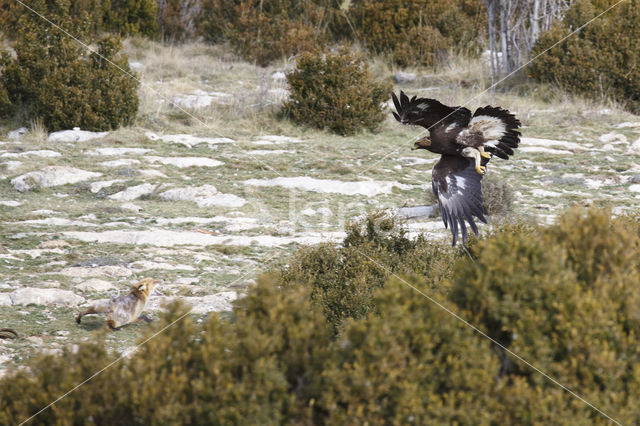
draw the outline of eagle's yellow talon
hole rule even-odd
[[[490,159],[492,157],[491,154],[490,154],[486,152],[481,152],[481,156],[485,158]]]
[[[486,168],[483,166],[477,166],[476,169],[477,172],[482,175],[485,174]]]

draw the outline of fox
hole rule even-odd
[[[99,302],[82,312],[75,313],[75,320],[79,325],[81,322],[81,318],[86,315],[102,313],[106,314],[107,320],[105,323],[108,328],[112,330],[116,330],[125,325],[143,320],[149,323],[151,319],[142,313],[150,293],[161,281],[151,278],[144,278],[137,283],[132,285],[130,292],[128,294],[115,297],[109,300]]]

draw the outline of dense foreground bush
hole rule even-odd
[[[621,3],[607,13],[596,19],[576,34],[570,37],[533,62],[529,68],[529,75],[537,80],[557,84],[570,92],[584,94],[599,100],[613,99],[625,105],[632,111],[640,112],[640,25],[640,0],[630,0]],[[532,52],[534,56],[542,52],[611,6],[613,2],[598,0],[580,0],[575,2],[567,12],[563,21],[547,32],[542,34],[536,43]]]
[[[19,30],[15,35],[15,56],[4,53],[0,62],[0,109],[4,92],[10,104],[5,103],[4,109],[25,119],[40,119],[49,131],[79,127],[90,130],[107,130],[128,123],[134,118],[138,108],[137,81],[125,73],[131,73],[126,57],[120,53],[120,40],[112,35],[96,40],[98,54],[90,53],[62,32],[43,23],[39,17],[31,13],[22,15],[18,23]],[[70,14],[68,3],[64,0],[45,1],[37,0],[31,3],[34,8],[83,40],[88,41],[93,36],[89,23]]]
[[[640,350],[636,342],[639,334],[640,222],[636,219],[612,219],[607,211],[570,211],[551,227],[508,226],[469,246],[472,259],[459,255],[450,269],[426,266],[419,261],[451,263],[451,249],[405,239],[386,218],[375,216],[349,230],[343,247],[322,246],[304,250],[284,273],[263,277],[236,305],[230,320],[213,314],[200,325],[187,316],[144,344],[136,354],[115,364],[35,418],[33,423],[162,424],[452,424],[606,424],[608,419],[511,356],[409,287],[414,287],[465,318],[500,343],[541,368],[624,425],[640,423]],[[0,381],[0,424],[19,423],[115,359],[98,344],[82,344],[78,352],[32,359],[28,368]],[[326,288],[336,294],[344,292],[345,306],[354,311],[362,302],[370,306],[358,315],[345,315],[336,335],[326,312],[333,313],[336,298],[322,298]],[[156,329],[180,318],[183,308],[173,306]],[[360,290],[373,295],[365,300],[348,297],[357,281]],[[407,278],[373,271],[380,264]],[[448,277],[434,289],[433,274]]]
[[[388,83],[376,81],[370,72],[364,56],[344,48],[337,51],[319,51],[304,53],[298,58],[296,69],[287,75],[290,91],[290,97],[283,107],[283,113],[298,123],[329,130],[342,135],[352,134],[363,129],[376,130],[385,117],[382,104],[389,96],[392,86]]]

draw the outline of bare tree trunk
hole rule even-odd
[[[506,0],[500,0],[500,35],[502,58],[501,56],[502,64],[502,71],[505,76],[509,73],[508,54],[507,42],[508,40],[506,16],[507,11],[506,8]]]
[[[555,19],[560,19],[573,0],[484,0],[487,7],[489,38],[489,46],[491,53],[491,70],[494,81],[500,74],[507,75],[522,65],[528,58],[535,42],[541,32],[549,29]],[[495,37],[499,36],[499,42]]]
[[[537,39],[539,32],[540,7],[540,0],[533,0],[533,9],[532,13],[531,26],[530,45],[533,45],[533,42]]]
[[[491,68],[492,81],[495,81],[497,77],[497,68],[495,52],[496,48],[494,27],[495,17],[495,0],[485,0],[487,8],[488,14],[488,24],[489,46],[490,55],[489,56]]]

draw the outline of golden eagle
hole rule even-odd
[[[520,121],[508,111],[498,107],[487,106],[477,109],[472,116],[469,109],[462,107],[449,107],[434,99],[409,97],[401,91],[399,99],[393,92],[392,96],[396,111],[392,114],[402,124],[423,126],[429,130],[429,135],[418,140],[411,149],[424,149],[442,155],[432,170],[432,189],[438,200],[439,208],[446,228],[450,227],[453,237],[453,246],[457,241],[459,227],[462,235],[462,241],[466,243],[467,235],[466,220],[475,234],[479,235],[474,217],[486,224],[483,212],[481,181],[487,164],[492,155],[505,159],[514,154],[513,150],[519,146],[520,132],[516,130],[521,126]]]

